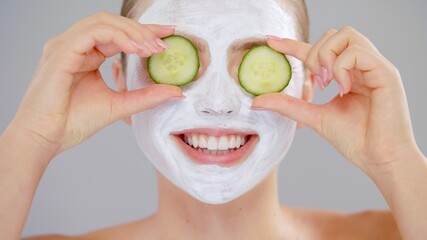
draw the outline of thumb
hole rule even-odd
[[[257,110],[270,110],[278,113],[305,125],[309,127],[318,132],[320,132],[321,112],[321,106],[308,102],[302,100],[291,96],[280,93],[269,93],[271,94],[266,94],[253,98],[252,109]]]
[[[111,109],[111,123],[123,118],[127,117],[131,115],[157,106],[169,100],[177,99],[176,100],[185,98],[180,88],[175,86],[166,85],[160,84],[155,84],[145,88],[141,89],[132,91],[125,91],[117,93],[113,99]]]

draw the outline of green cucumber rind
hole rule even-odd
[[[246,54],[245,54],[238,69],[238,76],[239,82],[243,89],[249,93],[255,96],[257,96],[268,93],[279,92],[283,91],[289,84],[292,77],[292,69],[288,59],[287,58],[284,54],[275,50],[267,45],[262,45],[251,48]],[[262,91],[256,91],[250,90],[250,87],[246,85],[245,81],[243,80],[242,79],[242,67],[245,61],[248,57],[250,57],[254,50],[258,49],[259,48],[268,48],[273,51],[282,55],[287,68],[289,68],[289,77],[285,80],[283,85],[278,89],[274,91],[266,91],[268,92]]]
[[[195,46],[190,40],[183,36],[179,35],[172,35],[161,39],[167,43],[169,39],[178,38],[183,40],[189,44],[193,49],[196,57],[196,61],[197,67],[196,65],[196,70],[192,76],[186,81],[179,83],[175,84],[167,83],[168,85],[172,85],[180,87],[190,83],[190,82],[194,81],[197,76],[199,72],[200,64],[200,59],[199,57],[197,48]],[[147,60],[147,69],[150,77],[155,83],[160,84],[165,84],[164,82],[160,81],[159,82],[155,76],[154,76],[152,72],[152,62],[155,56],[150,56]]]

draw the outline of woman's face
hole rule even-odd
[[[277,0],[239,0],[231,1],[221,0],[217,1],[203,0],[192,1],[184,0],[155,0],[138,20],[142,23],[172,24],[177,26],[176,33],[187,37],[197,46],[201,60],[199,76],[194,82],[182,87],[186,99],[165,104],[133,116],[132,121],[136,137],[143,151],[155,167],[171,182],[198,200],[212,204],[220,204],[228,202],[240,196],[251,189],[268,175],[283,159],[292,141],[296,126],[294,121],[272,112],[250,110],[252,95],[248,94],[238,83],[237,72],[242,56],[251,47],[258,44],[265,44],[265,35],[269,34],[296,39],[296,25],[291,15],[281,8]],[[128,88],[132,90],[146,87],[154,83],[147,73],[145,60],[133,54],[129,59],[127,73]],[[293,76],[289,85],[283,92],[290,95],[300,97],[303,79],[303,68],[301,62],[289,57],[293,70]]]

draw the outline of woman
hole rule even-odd
[[[78,144],[105,126],[121,118],[128,122],[130,114],[137,139],[145,153],[159,171],[159,210],[155,215],[142,221],[89,234],[79,239],[296,239],[346,239],[353,237],[364,239],[388,239],[399,238],[398,228],[403,239],[420,239],[424,234],[421,221],[427,214],[423,202],[426,192],[422,182],[427,179],[426,160],[417,147],[413,137],[405,98],[398,71],[384,58],[366,38],[350,27],[339,30],[330,30],[313,46],[299,41],[305,38],[304,6],[302,2],[286,1],[246,1],[222,2],[196,1],[190,5],[183,1],[164,1],[131,2],[130,16],[139,22],[104,13],[82,20],[62,35],[53,39],[46,45],[42,59],[31,85],[15,118],[2,136],[0,145],[2,181],[14,183],[0,188],[6,197],[0,207],[0,215],[9,216],[2,225],[2,239],[18,238],[27,214],[35,188],[47,165],[54,156]],[[280,207],[275,182],[277,165],[286,153],[295,130],[295,123],[291,119],[312,128],[332,144],[340,153],[364,172],[375,182],[389,204],[397,225],[390,214],[379,213],[372,217],[353,217]],[[248,47],[266,42],[273,48],[303,61],[310,72],[305,79],[301,61],[291,61],[294,73],[291,85],[281,93],[264,95],[253,99],[239,87],[236,78],[236,69]],[[185,35],[198,46],[201,66],[198,78],[194,83],[182,88],[153,84],[147,76],[144,62],[146,57],[160,52],[168,46],[160,39],[174,33]],[[119,94],[107,89],[97,69],[106,58],[122,52],[129,54],[122,64],[114,64]],[[308,103],[315,80],[324,89],[333,79],[339,83],[339,95],[326,105],[319,106]],[[248,141],[234,153],[222,153],[224,157],[218,156],[218,139],[232,135]],[[195,145],[182,140],[195,137],[200,142],[202,138],[213,143],[208,152],[194,155]],[[361,222],[373,224],[373,229],[359,229],[355,233],[353,227]],[[267,41],[259,37],[270,33]],[[154,23],[163,25],[144,25],[139,23]],[[169,26],[163,24],[176,24],[177,28]],[[22,147],[30,151],[21,152]]]

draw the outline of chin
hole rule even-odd
[[[169,105],[155,111],[163,113],[162,118],[156,117],[154,110],[150,110],[132,118],[135,135],[141,148],[146,156],[160,173],[173,184],[197,200],[209,204],[223,204],[233,201],[252,189],[267,177],[280,163],[285,156],[291,144],[295,131],[296,123],[278,115],[270,113],[263,113],[266,115],[250,115],[251,117],[239,118],[235,121],[230,121],[221,125],[214,122],[200,120],[192,122],[185,122],[177,120]]]

